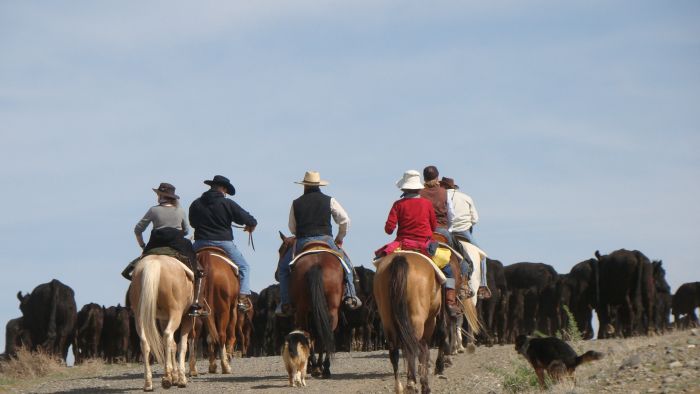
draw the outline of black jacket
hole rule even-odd
[[[241,225],[254,226],[258,225],[256,219],[232,200],[228,199],[220,192],[213,190],[209,190],[191,204],[189,210],[189,219],[191,226],[195,229],[194,236],[194,240],[233,240],[232,223]]]
[[[294,216],[296,223],[296,229],[295,234],[298,238],[325,235],[332,236],[331,217],[331,210],[330,205],[331,197],[324,194],[317,188],[312,188],[307,191],[300,197],[293,201],[293,206]]]

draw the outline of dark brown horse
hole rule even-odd
[[[235,326],[238,310],[238,298],[240,287],[239,279],[233,267],[227,262],[228,258],[224,250],[213,247],[206,247],[197,251],[197,259],[205,272],[205,276],[202,281],[202,296],[206,309],[210,309],[210,313],[206,320],[208,333],[207,340],[209,348],[209,373],[217,373],[216,357],[218,353],[221,364],[222,374],[231,374],[227,346],[235,347],[235,330],[231,330],[231,325]],[[197,375],[195,364],[196,351],[192,350],[190,354],[190,373],[193,377]]]
[[[338,315],[344,288],[344,272],[338,258],[329,247],[327,252],[312,253],[301,257],[295,262],[290,278],[290,294],[292,303],[296,309],[295,314],[295,327],[310,332],[314,343],[314,348],[318,355],[318,360],[313,353],[309,360],[312,376],[326,378],[330,377],[330,357],[335,351],[335,344],[334,333],[338,324]],[[288,249],[294,247],[295,237],[286,237],[280,232],[282,243],[279,250],[280,258],[285,254]],[[319,244],[310,244],[309,246],[323,246]]]

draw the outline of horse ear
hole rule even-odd
[[[282,241],[283,241],[287,238],[286,237],[281,231],[277,231],[279,232],[279,235]]]

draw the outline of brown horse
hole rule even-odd
[[[295,316],[295,328],[310,332],[313,340],[315,350],[318,354],[318,361],[313,353],[309,360],[312,376],[326,378],[330,377],[330,357],[335,351],[335,342],[334,333],[338,324],[338,315],[344,288],[344,275],[343,268],[334,254],[329,248],[328,252],[322,252],[310,254],[300,257],[295,263],[290,278],[290,294],[292,302],[296,309]],[[295,237],[286,237],[280,232],[282,243],[279,250],[280,258],[284,255],[288,248],[294,247]]]
[[[235,338],[238,342],[241,353],[241,357],[248,357],[248,351],[250,344],[253,328],[253,318],[255,313],[254,306],[252,306],[244,313],[238,313],[238,319],[235,325],[230,326],[229,336],[234,336],[234,330],[235,332]],[[232,343],[229,347],[229,352],[233,352],[235,343]]]
[[[435,277],[435,272],[431,262],[416,253],[406,252],[398,252],[386,256],[376,263],[377,267],[374,282],[374,293],[390,351],[390,359],[393,367],[395,379],[395,392],[400,393],[404,391],[399,379],[398,368],[399,350],[402,349],[407,367],[407,386],[409,390],[417,391],[416,372],[416,358],[419,363],[418,371],[422,392],[429,392],[429,343],[436,332],[438,339],[439,349],[435,367],[435,374],[443,373],[450,345],[448,339],[447,314],[443,302],[443,293]]]
[[[235,347],[235,333],[229,328],[236,323],[238,310],[237,306],[240,287],[239,280],[233,268],[227,263],[228,258],[224,250],[213,247],[205,247],[197,251],[197,259],[205,272],[205,276],[202,281],[203,297],[205,308],[210,308],[210,314],[205,318],[208,332],[207,340],[209,353],[209,373],[217,373],[216,357],[219,356],[223,374],[231,374],[227,346]],[[190,374],[196,377],[196,351],[191,351],[190,356]]]
[[[141,341],[141,347],[145,368],[145,378],[144,391],[153,391],[152,374],[149,355],[152,351],[157,361],[164,366],[164,375],[162,379],[162,388],[168,388],[175,384],[184,388],[187,383],[184,361],[187,350],[187,339],[192,327],[192,319],[182,318],[192,301],[193,285],[191,274],[180,261],[168,256],[150,255],[141,259],[133,271],[132,281],[127,294],[128,302],[133,306],[137,331]],[[180,327],[180,341],[177,350],[178,361],[176,362],[176,346],[173,333]],[[163,332],[162,337],[156,326],[157,319]]]

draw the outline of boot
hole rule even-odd
[[[251,309],[252,305],[249,296],[244,294],[240,294],[238,300],[238,308],[241,313],[246,313]]]
[[[448,314],[452,317],[456,317],[460,312],[457,302],[456,297],[456,293],[455,289],[445,288],[445,296]]]
[[[143,256],[139,256],[139,257],[131,261],[127,266],[122,272],[121,275],[126,279],[130,281],[132,280],[132,273],[135,267],[135,266],[141,258]]]
[[[209,313],[205,310],[201,306],[198,301],[201,288],[202,275],[195,278],[196,282],[194,298],[195,297],[193,304],[189,307],[188,315],[194,317],[206,317]]]

